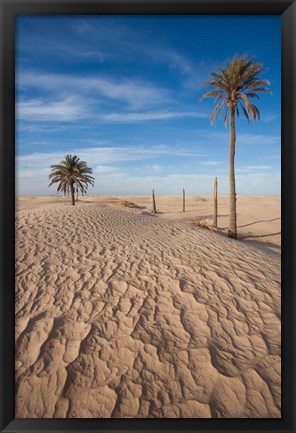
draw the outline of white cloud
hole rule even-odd
[[[74,148],[71,152],[71,154],[79,155],[81,160],[86,160],[91,167],[126,161],[139,161],[164,156],[191,156],[196,158],[200,156],[200,152],[194,152],[180,148],[174,147],[168,145],[150,146],[140,146],[112,147]],[[23,166],[28,165],[32,167],[39,166],[49,167],[49,165],[63,159],[65,155],[70,152],[64,151],[56,151],[58,152],[47,153],[35,152],[29,155],[17,156],[16,161]]]
[[[179,75],[180,80],[180,84],[184,87],[197,90],[208,78],[209,71],[213,69],[213,65],[207,63],[203,60],[198,62],[182,53],[177,51],[169,45],[164,45],[160,46],[160,40],[156,40],[145,48],[145,57],[149,57],[149,62],[152,62],[156,64],[163,64],[167,67],[169,72]],[[143,55],[143,45],[140,43],[134,43],[132,47],[134,51],[139,53],[139,55]]]
[[[45,73],[38,73],[35,71],[26,72],[20,70],[17,75],[17,85],[25,88],[29,87],[66,95],[81,95],[85,93],[89,95],[94,99],[100,96],[108,100],[120,101],[127,104],[133,108],[138,108],[144,106],[163,104],[165,102],[169,102],[170,98],[167,89],[161,88],[146,81],[134,80],[124,79],[126,78],[119,79],[95,76],[76,76],[63,74]]]
[[[138,175],[134,176],[127,172],[117,171],[111,172],[103,172],[95,174],[95,188],[89,188],[89,194],[150,194],[153,188],[157,195],[166,194],[181,194],[183,187],[187,194],[193,195],[212,194],[213,182],[213,175],[198,174],[188,175],[180,173],[164,175],[152,175],[142,176]],[[280,173],[247,173],[236,176],[237,194],[265,194],[280,195]],[[25,179],[21,177],[17,177],[17,194],[55,194],[55,188],[48,188],[48,182],[46,176],[40,176],[38,182],[32,180],[36,179]],[[223,176],[219,176],[219,194],[223,195],[228,194],[228,175]]]
[[[96,174],[101,174],[110,173],[115,171],[119,169],[116,167],[104,165],[98,165],[93,169],[93,173]]]
[[[74,149],[72,154],[77,154],[93,168],[95,180],[95,188],[90,188],[88,193],[111,194],[149,194],[153,187],[158,194],[178,194],[184,187],[188,194],[212,194],[213,174],[186,174],[182,173],[170,174],[165,174],[165,168],[155,164],[146,164],[143,168],[137,167],[136,161],[143,161],[158,157],[173,156],[188,156],[193,154],[180,149],[164,146],[147,147],[141,146],[128,146],[130,147]],[[16,161],[17,165],[16,176],[18,194],[55,194],[55,187],[48,188],[48,175],[50,171],[50,165],[56,163],[65,157],[66,152],[59,151],[50,153],[36,153],[17,157]],[[270,171],[273,166],[263,165],[249,165],[236,170],[237,194],[280,194],[280,172]],[[228,194],[228,175],[219,175],[219,194]],[[124,173],[120,162],[131,162]],[[197,152],[193,157],[198,157]],[[143,174],[148,171],[148,176]]]
[[[87,20],[80,19],[77,23],[76,21],[75,24],[73,28],[76,33],[81,34],[87,33],[91,31],[91,29],[92,29],[90,25],[87,21]]]
[[[176,118],[192,117],[203,118],[208,117],[208,115],[204,113],[190,112],[135,112],[133,113],[112,113],[103,115],[99,118],[102,120],[112,122],[127,122],[125,123],[134,122],[139,122],[153,120],[164,120]]]
[[[37,169],[39,168],[34,168],[32,169],[25,169],[21,171],[20,176],[22,180],[28,180],[32,179],[34,182],[34,179],[39,178],[48,178],[49,170],[46,168]]]
[[[281,175],[280,171],[267,172],[257,171],[259,172],[255,172],[243,173],[237,173],[236,178],[237,194],[246,194],[265,195],[263,194],[272,195],[281,195]]]
[[[156,194],[181,194],[183,188],[185,188],[187,194],[206,194],[212,192],[213,177],[206,175],[198,175],[174,174],[159,176],[154,175],[138,176],[132,176],[126,173],[121,172],[109,177],[101,177],[97,179],[97,183],[98,193],[107,194],[150,194],[152,189],[155,189]]]
[[[77,58],[86,58],[86,59],[98,61],[99,63],[103,63],[105,59],[107,56],[106,54],[99,50],[94,50],[78,49],[77,47],[73,48],[73,46],[69,47],[70,46],[65,46],[63,47],[59,47],[59,50],[63,51],[68,55],[70,55]],[[63,55],[62,51],[60,54]]]
[[[279,115],[275,113],[267,113],[261,116],[261,120],[265,123],[269,123],[274,121],[274,120],[278,119]]]
[[[50,123],[46,121],[42,124],[41,121],[37,123],[33,122],[18,122],[16,126],[18,132],[32,133],[41,132],[62,132],[66,130],[67,129],[67,125]],[[17,121],[23,120],[21,118],[21,112],[17,113]],[[49,141],[48,145],[52,144]],[[17,105],[15,109],[18,109]],[[37,144],[41,144],[39,143],[34,143]]]
[[[161,157],[171,156],[186,157],[191,156],[197,158],[201,155],[197,152],[188,151],[181,148],[175,148],[171,146],[160,145],[156,146],[103,147],[81,148],[72,149],[71,154],[79,155],[80,159],[86,161],[89,166],[93,169],[97,179],[101,176],[113,182],[113,176],[118,176],[119,169],[116,165],[126,161],[131,163],[130,167],[137,168],[135,161],[144,161]],[[50,172],[50,166],[62,160],[69,152],[61,151],[46,153],[37,152],[27,155],[17,156],[16,161],[16,175],[19,191],[28,191],[20,193],[29,193],[30,187],[35,194],[37,190],[42,190],[44,195],[49,192],[48,187],[48,176]],[[152,170],[156,171],[161,168],[155,164],[150,164]],[[130,171],[127,167],[127,173]],[[141,185],[143,181],[139,181]]]
[[[40,121],[71,121],[81,119],[86,116],[86,110],[77,99],[71,98],[67,98],[59,101],[47,101],[39,99],[33,99],[23,102],[18,102],[16,105],[16,117],[21,120]]]
[[[268,165],[250,165],[252,166],[247,166],[246,169],[253,170],[267,170],[272,169],[272,166]]]
[[[244,144],[257,145],[268,144],[272,145],[281,143],[281,137],[277,135],[249,134],[238,134],[237,137],[237,144]]]
[[[181,173],[162,175],[162,176],[153,174],[144,176],[133,176],[128,173],[119,172],[108,175],[96,176],[96,185],[92,193],[97,194],[150,194],[152,189],[155,189],[156,195],[167,194],[181,194],[183,187],[188,195],[193,195],[212,194],[213,188],[213,176],[204,174],[194,174],[188,175]],[[280,173],[252,173],[237,175],[236,179],[237,191],[238,194],[265,194],[280,195]],[[223,195],[228,194],[228,190],[229,184],[228,179],[228,175],[219,176],[219,194]]]
[[[269,144],[272,145],[280,145],[281,141],[280,135],[257,134],[245,133],[237,133],[236,142],[236,146],[245,145],[252,145],[257,146]],[[212,140],[214,143],[219,142],[225,144],[229,144],[229,132],[215,131],[214,129],[210,131],[204,130],[196,130],[195,133],[201,140],[205,139],[208,141]]]
[[[134,166],[134,162],[139,161],[145,161],[153,158],[164,157],[167,155],[186,156],[190,156],[199,157],[198,153],[187,152],[181,149],[175,149],[169,146],[158,146],[152,147],[134,146],[128,147],[106,147],[79,149],[73,149],[71,153],[79,155],[81,160],[85,160],[94,171],[96,177],[103,174],[105,176],[119,170],[116,166],[117,163],[126,162],[130,162]],[[50,170],[50,166],[58,162],[63,159],[65,155],[70,152],[58,151],[60,152],[46,153],[35,152],[29,155],[17,156],[16,161],[16,175],[18,183],[23,191],[24,188],[34,191],[39,188],[43,189],[43,193],[47,193],[48,177]]]
[[[216,161],[211,160],[203,162],[200,164],[207,166],[214,166],[222,164],[222,161]]]
[[[248,166],[237,168],[236,171],[238,173],[250,173],[266,171],[271,170],[273,167],[269,165],[248,165]]]
[[[157,172],[162,170],[162,167],[158,165],[154,164],[155,165],[146,165],[145,168],[146,170],[153,171]]]
[[[187,58],[183,55],[171,49],[165,48],[158,48],[152,47],[154,48],[148,48],[147,53],[151,59],[152,59],[157,63],[166,63],[171,70],[178,71],[181,75],[191,79],[195,79],[195,81],[200,74],[200,71],[198,74],[198,66],[192,60]]]
[[[48,101],[40,99],[33,99],[16,103],[16,116],[18,120],[23,120],[35,122],[42,122],[55,121],[59,122],[68,121],[72,121],[86,118],[109,123],[129,123],[162,120],[167,120],[179,118],[208,118],[207,113],[187,111],[159,111],[110,113],[104,114],[98,113],[95,109],[91,109],[91,101],[89,101],[90,106],[87,106],[87,99],[68,97],[63,100],[57,101]],[[18,125],[18,130],[29,132],[39,131],[49,129],[45,124],[42,128],[31,125]],[[62,130],[56,124],[55,130]]]

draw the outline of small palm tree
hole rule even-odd
[[[249,99],[254,98],[259,99],[258,92],[272,92],[267,86],[271,83],[265,79],[259,79],[258,76],[265,71],[262,63],[258,63],[254,64],[254,57],[249,59],[244,54],[239,58],[236,54],[226,67],[221,67],[217,68],[218,72],[210,72],[212,79],[204,84],[215,88],[201,96],[201,100],[207,97],[215,97],[215,106],[210,119],[212,125],[215,125],[216,121],[223,112],[224,116],[224,122],[225,128],[229,117],[230,130],[229,176],[230,199],[229,204],[229,221],[228,236],[237,239],[236,189],[235,184],[235,179],[234,162],[236,137],[235,116],[240,116],[240,110],[249,122],[250,117],[255,121],[261,117],[258,108]]]
[[[74,192],[79,190],[85,194],[89,184],[94,186],[94,178],[89,174],[92,174],[92,169],[87,166],[86,162],[82,161],[75,155],[67,155],[64,160],[60,161],[60,164],[55,165],[51,165],[52,172],[49,176],[50,181],[49,188],[53,183],[58,183],[57,192],[61,191],[65,194],[70,192],[71,196],[71,201],[72,205],[75,205],[75,197]]]

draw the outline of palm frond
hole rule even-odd
[[[260,113],[257,107],[249,101],[253,98],[260,100],[257,93],[267,92],[271,94],[270,83],[267,79],[261,79],[261,74],[267,70],[263,68],[263,63],[254,63],[255,57],[248,58],[246,54],[241,55],[235,54],[233,58],[228,62],[227,67],[218,67],[215,71],[210,73],[211,79],[204,84],[213,88],[201,96],[200,100],[210,97],[214,97],[214,108],[210,120],[211,124],[215,124],[216,121],[221,114],[222,108],[225,108],[225,101],[227,101],[228,107],[233,107],[238,118],[240,114],[240,107],[248,121],[252,118],[255,121],[260,118]],[[226,108],[224,119],[224,124],[226,125],[229,112]]]
[[[219,117],[222,110],[225,106],[226,104],[226,100],[224,99],[218,103],[215,107],[213,111],[210,119],[210,123],[215,126],[216,122],[216,121]]]
[[[249,116],[247,111],[243,104],[240,102],[240,105],[242,109],[244,114],[248,121],[249,123]]]
[[[88,167],[86,161],[80,161],[80,158],[75,155],[66,155],[64,159],[59,164],[55,164],[50,166],[52,171],[48,176],[50,181],[49,187],[56,183],[58,184],[57,189],[58,192],[63,191],[64,193],[69,192],[70,188],[78,188],[82,192],[86,192],[89,185],[94,186],[94,177],[90,175],[92,174],[92,169]]]

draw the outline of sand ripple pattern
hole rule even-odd
[[[221,236],[180,223],[174,223],[132,211],[89,204],[74,206],[64,205],[19,211],[17,215],[16,266],[16,417],[90,417],[195,417],[199,418],[222,417],[280,417],[280,264],[278,256],[270,255]]]

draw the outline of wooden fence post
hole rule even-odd
[[[185,212],[185,191],[183,188],[183,212]]]
[[[152,191],[153,208],[153,212],[152,210],[153,213],[157,213],[156,204],[155,197],[154,188]]]
[[[218,179],[219,178],[215,177],[214,188],[214,209],[213,226],[216,227],[217,227],[217,220],[218,214],[217,216],[218,208]]]

